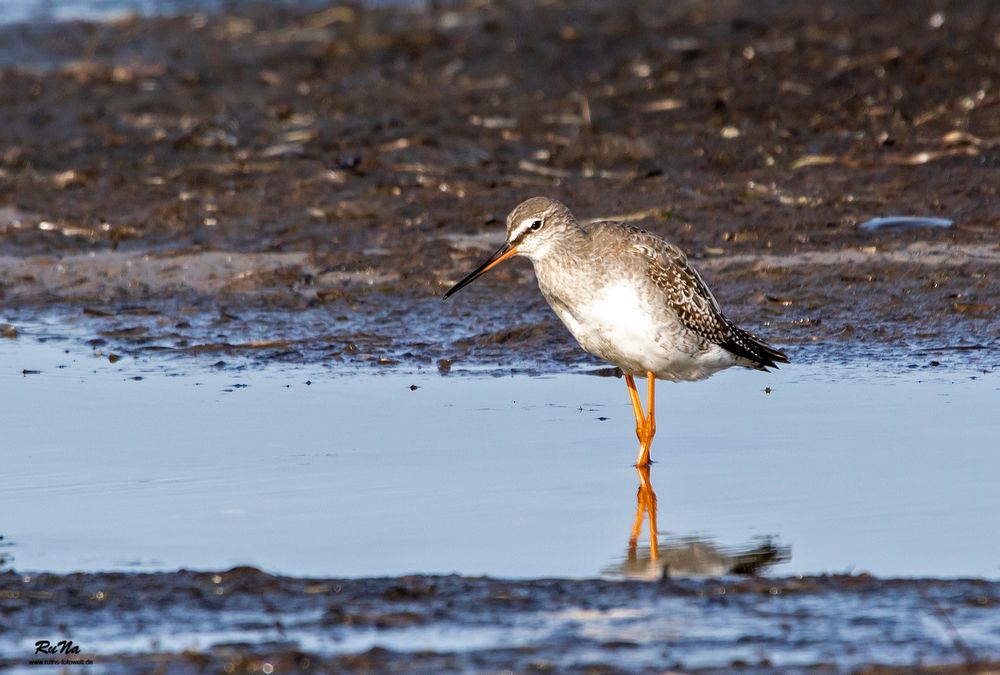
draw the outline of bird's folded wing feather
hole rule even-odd
[[[628,225],[636,254],[642,257],[647,264],[647,275],[662,292],[662,300],[676,315],[683,325],[704,339],[719,345],[728,343],[733,337],[730,323],[723,315],[718,303],[696,270],[690,266],[684,253],[678,248],[653,234]]]
[[[760,338],[738,327],[724,316],[718,303],[696,270],[689,264],[685,255],[680,249],[651,233],[631,225],[606,222],[594,224],[593,235],[614,237],[612,242],[620,245],[623,239],[629,243],[625,255],[637,257],[635,268],[644,268],[646,274],[658,289],[658,297],[650,299],[673,312],[683,326],[707,342],[714,344],[749,362],[748,366],[764,370],[790,361],[784,353],[770,346]],[[617,248],[612,245],[604,248],[611,249]]]

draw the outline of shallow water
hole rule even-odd
[[[79,19],[100,20],[115,18],[130,13],[136,13],[144,15],[167,14],[202,8],[216,9],[223,3],[218,0],[6,0],[0,7],[0,24],[31,21],[75,20]]]
[[[240,7],[242,0],[5,0],[0,6],[0,25],[23,22],[82,20],[98,21],[115,19],[131,14],[146,16],[173,15],[187,12],[206,11],[212,12]],[[309,7],[322,5],[321,0],[257,0],[256,4],[268,4],[282,6],[295,5]],[[388,4],[388,0],[367,0],[367,4]]]
[[[338,376],[323,368],[278,366],[239,372],[212,369],[204,362],[107,361],[72,342],[33,342],[30,327],[16,340],[0,340],[4,477],[0,490],[0,531],[15,570],[216,569],[244,563],[284,574],[340,577],[452,572],[510,577],[587,577],[624,571],[641,576],[647,524],[643,524],[636,564],[625,565],[636,506],[635,442],[630,408],[621,380],[573,374],[544,377],[441,376],[433,373]],[[771,568],[774,574],[864,571],[887,576],[1000,576],[1000,494],[996,490],[999,384],[994,375],[928,369],[891,375],[858,367],[793,366],[776,373],[728,372],[698,384],[660,384],[652,482],[658,496],[660,552],[695,547],[728,551],[753,548],[768,540],[789,549],[789,558]]]

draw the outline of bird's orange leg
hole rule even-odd
[[[636,422],[636,434],[641,444],[644,437],[646,422],[633,376],[626,373],[625,378]]]
[[[639,453],[637,459],[636,466],[648,466],[650,462],[650,448],[656,430],[654,409],[655,405],[655,374],[648,371],[647,403],[649,412],[648,416],[643,414],[634,380],[630,375],[625,375],[636,418],[636,431],[640,444]]]
[[[651,422],[643,412],[635,382],[632,374],[626,374],[625,377],[636,421],[636,434],[640,443],[640,447],[637,459],[636,466],[646,466],[650,463],[649,452],[655,427],[655,422]],[[652,392],[652,380],[648,391]]]
[[[655,411],[655,385],[656,379],[655,374],[651,372],[647,372],[647,404],[648,412],[647,423],[650,443],[656,432]]]

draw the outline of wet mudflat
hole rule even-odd
[[[63,310],[86,321],[88,337],[134,353],[239,352],[260,360],[334,360],[351,364],[460,362],[514,368],[519,358],[542,370],[582,360],[539,298],[526,262],[514,262],[451,303],[437,297],[501,240],[504,214],[523,198],[539,193],[564,199],[580,218],[619,218],[641,223],[687,250],[733,319],[790,346],[820,342],[833,359],[863,358],[884,348],[945,349],[974,359],[998,344],[997,169],[1000,149],[998,13],[994,2],[882,4],[878,13],[859,0],[818,8],[791,2],[663,4],[636,2],[470,4],[272,8],[243,5],[239,15],[204,13],[92,23],[22,24],[0,28],[0,196],[0,292],[9,321],[38,309]],[[921,225],[917,218],[947,220],[951,226]]]
[[[215,573],[179,572],[170,574],[22,575],[0,573],[0,603],[17,628],[0,637],[6,653],[15,654],[61,625],[70,627],[82,653],[72,658],[90,658],[104,672],[125,673],[166,668],[171,672],[437,672],[454,670],[542,672],[772,672],[776,669],[811,672],[897,672],[885,664],[908,664],[898,672],[990,672],[997,667],[998,647],[1000,584],[986,581],[880,580],[862,576],[833,576],[780,579],[667,580],[660,583],[583,580],[508,581],[453,576],[382,579],[293,578],[271,576],[251,567]],[[37,667],[1,659],[14,672],[37,672]],[[940,663],[959,663],[958,667],[934,668]]]

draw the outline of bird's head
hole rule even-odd
[[[510,212],[506,220],[506,242],[493,255],[467,276],[446,292],[444,297],[447,298],[505,260],[517,255],[523,255],[533,261],[540,259],[550,248],[579,227],[574,217],[567,207],[559,201],[544,197],[533,197],[522,202]]]

